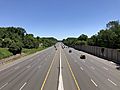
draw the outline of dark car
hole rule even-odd
[[[69,50],[69,53],[73,52],[71,51],[73,50]]]
[[[80,55],[80,59],[86,59],[86,56],[84,55]]]

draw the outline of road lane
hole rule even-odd
[[[60,90],[59,87],[60,86],[58,85],[62,86],[61,90],[81,90],[79,89],[78,89],[76,84],[75,77],[72,76],[73,73],[71,73],[68,63],[66,62],[66,58],[64,52],[60,46],[59,45],[57,52],[56,53],[55,60],[52,66],[49,74],[47,80],[46,78],[46,83],[45,84],[43,83],[44,84],[44,88],[41,89],[46,90]],[[62,83],[58,82],[59,80],[60,69],[61,68],[63,83],[63,86],[59,84],[62,84]],[[61,63],[61,65],[59,64]],[[61,62],[60,61],[61,59]]]
[[[84,71],[80,69],[80,66],[76,63],[73,61],[77,59],[72,58],[71,53],[69,53],[65,52],[65,54],[70,64],[72,69],[77,81],[78,81],[78,85],[79,85],[81,90],[99,90],[92,82],[91,84],[91,79]]]
[[[70,54],[68,53],[68,49],[65,49],[65,50],[68,55],[68,59],[69,57],[73,58],[70,60],[80,67],[82,67],[82,69],[84,72],[80,74],[86,73],[85,74],[88,76],[85,76],[91,78],[92,84],[93,82],[96,87],[95,82],[97,85],[98,90],[119,90],[120,86],[120,85],[117,84],[120,83],[120,79],[119,76],[120,72],[114,68],[112,68],[107,64],[101,63],[103,62],[99,61],[95,58],[94,57],[96,56],[92,56],[83,52],[72,49],[72,53]],[[86,59],[84,63],[83,60],[80,59],[80,55],[81,53],[86,55],[87,57],[87,59]],[[81,88],[83,86],[82,84]],[[102,67],[107,67],[105,68]],[[98,59],[100,60],[100,58]],[[76,71],[75,69],[74,71]],[[85,90],[84,88],[83,90]],[[113,73],[114,72],[116,73]]]
[[[50,47],[50,48],[45,50],[40,53],[37,54],[30,58],[26,58],[26,60],[24,60],[11,66],[6,68],[6,69],[0,71],[0,90],[58,90],[59,81],[59,77],[60,69],[61,68],[61,74],[63,82],[63,86],[64,90],[119,90],[120,88],[120,73],[119,71],[115,69],[114,65],[108,61],[98,61],[100,60],[104,60],[99,58],[83,52],[70,48],[72,51],[72,53],[69,53],[69,48],[62,49],[61,47],[61,43],[59,43],[56,45],[57,49],[56,51],[54,47]],[[80,59],[80,55],[81,53],[86,55],[88,57],[84,60]],[[40,88],[44,87],[43,88],[43,89]],[[60,65],[61,62],[61,66]]]
[[[8,71],[5,72],[5,76],[6,74],[8,75],[4,77],[0,77],[1,81],[0,80],[1,86],[2,88],[3,86],[5,87],[1,89],[4,90],[18,90],[26,81],[26,85],[27,87],[27,83],[31,78],[37,71],[38,68],[35,66],[39,66],[40,64],[43,65],[45,65],[43,64],[47,61],[43,59],[47,58],[48,60],[54,56],[52,55],[56,52],[55,51],[53,47],[51,51],[51,48],[50,51],[44,51],[46,52],[41,54],[43,55],[39,57],[39,55],[36,56],[36,59],[34,59],[31,61],[32,60],[28,61],[30,60],[24,61],[27,63],[22,63],[16,64],[18,65],[22,68],[17,69],[19,70],[15,69],[14,70],[11,74],[9,71],[9,68],[6,69],[4,69]],[[10,70],[11,68],[15,68],[16,66],[16,65],[11,67],[10,66]],[[7,83],[7,85],[4,85],[4,83]],[[26,67],[30,66],[29,67],[29,68]],[[53,51],[52,53],[50,52]],[[49,61],[47,62],[50,63]],[[40,89],[40,84],[39,87]],[[49,55],[49,59],[48,57]],[[2,75],[4,75],[3,73]],[[41,81],[42,83],[42,80]]]
[[[45,78],[43,82],[42,86],[40,90],[57,90],[58,82],[59,66],[59,48],[56,52],[56,53],[49,68]]]
[[[62,65],[63,77],[63,81],[64,85],[63,83],[64,87],[64,90],[80,90],[80,86],[76,85],[78,84],[73,72],[72,71],[71,67],[70,67],[67,59],[63,50],[62,51]]]
[[[20,65],[18,66],[22,67],[17,70],[12,67],[12,70],[11,68],[9,72],[9,70],[4,73],[0,74],[1,78],[0,76],[0,82],[1,80],[0,84],[1,86],[1,83],[12,81],[10,80],[17,76],[21,73],[23,73],[23,71],[24,71],[31,66],[35,64],[37,64],[35,63],[40,61],[36,60],[33,59],[33,60],[29,62],[28,60],[27,63],[20,63]],[[41,61],[41,63],[45,60],[41,60],[45,58],[47,54],[46,53],[45,57],[41,57],[40,63]],[[38,58],[38,57],[37,56],[37,58]],[[17,67],[17,66],[16,65],[16,67]],[[18,73],[18,71],[19,71],[19,72]],[[11,77],[11,78],[10,79],[10,77]]]

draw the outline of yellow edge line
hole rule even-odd
[[[74,80],[75,83],[77,87],[77,90],[80,90],[80,88],[76,79],[71,67],[65,54],[66,53],[64,53],[66,60],[67,63],[70,71]]]
[[[47,79],[52,67],[53,63],[55,59],[56,53],[55,53],[54,57],[48,70],[45,78],[43,82],[42,86],[40,90],[43,90],[44,87]]]

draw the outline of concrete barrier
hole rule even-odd
[[[120,50],[107,48],[100,47],[94,46],[89,46],[81,45],[83,46],[79,45],[75,45],[77,46],[72,47],[78,50],[80,50],[86,52],[90,54],[92,54],[99,57],[112,61],[116,63],[119,63],[120,65]]]

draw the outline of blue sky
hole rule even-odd
[[[97,33],[99,30],[105,28],[107,23],[112,20],[119,20],[120,18],[120,0],[0,0],[0,26],[10,26],[21,27],[25,28],[28,33],[32,33],[36,36],[41,36],[39,37],[48,36],[48,37],[51,36],[58,38],[56,39],[61,39],[69,37],[77,37],[81,34],[83,33],[88,35],[89,36],[90,36]]]

